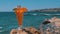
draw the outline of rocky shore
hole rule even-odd
[[[28,27],[19,29],[21,30],[16,29],[12,29],[10,33],[11,34],[60,34],[60,18],[54,17],[50,19],[45,19],[44,23],[43,21],[42,23],[43,24],[41,24],[39,29],[33,28],[35,27]]]
[[[26,27],[28,28],[23,28],[19,30],[17,29],[12,29],[10,33],[11,34],[40,34],[39,30],[35,29],[37,28],[31,27]]]

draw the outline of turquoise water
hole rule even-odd
[[[40,26],[40,25],[44,20],[44,19],[48,18],[49,19],[55,16],[60,18],[60,12],[28,12],[24,13],[23,26],[23,28],[26,27],[32,26],[38,29]],[[18,24],[15,13],[13,12],[0,12],[0,34],[9,34],[11,30],[11,29],[19,27],[18,26]]]

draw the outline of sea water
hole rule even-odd
[[[60,18],[60,12],[26,12],[25,14],[24,12],[23,23],[23,27],[22,25],[23,28],[28,27],[34,27],[38,29],[40,28],[40,26],[44,20],[48,18],[49,19],[55,16],[59,18]],[[0,34],[9,34],[12,29],[17,28],[18,28],[18,22],[16,16],[17,15],[13,12],[0,12]]]

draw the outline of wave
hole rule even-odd
[[[27,15],[31,15],[35,16],[39,14],[23,14],[26,16]]]
[[[0,27],[0,32],[4,32],[4,31],[3,29],[2,31],[3,27]]]
[[[0,27],[1,30],[3,27]]]
[[[60,16],[60,14],[47,14],[43,13],[39,14],[33,13],[35,14],[24,14],[27,15],[38,16],[36,15],[40,16],[38,15],[44,15],[48,16],[51,15]]]
[[[4,30],[0,30],[0,32],[4,32]]]
[[[36,14],[31,14],[34,15],[38,15]]]
[[[46,14],[42,13],[44,14],[31,14],[35,16],[38,15],[48,15],[46,16],[53,15],[60,16],[60,14]]]
[[[53,15],[60,16],[60,14],[43,14],[46,15]]]

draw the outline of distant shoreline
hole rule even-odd
[[[31,10],[31,12],[60,12],[60,8],[50,8],[48,9],[41,9],[35,10]]]
[[[46,9],[39,9],[27,11],[28,12],[60,12],[60,8],[46,8],[48,9],[44,8]],[[0,11],[1,12],[15,12],[13,11]]]

